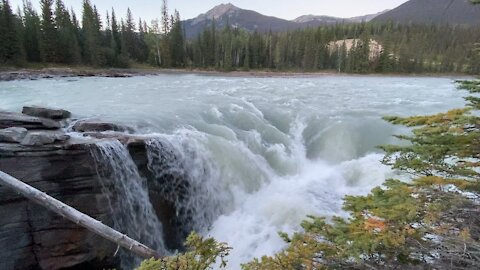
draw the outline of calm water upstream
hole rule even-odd
[[[47,80],[0,82],[0,110],[20,111],[23,105],[39,105],[68,109],[78,118],[101,118],[133,126],[139,134],[155,134],[178,153],[181,166],[198,192],[184,207],[196,208],[198,215],[196,228],[229,244],[234,248],[229,260],[232,268],[257,256],[274,254],[285,245],[276,232],[282,231],[291,233],[299,229],[299,224],[308,214],[329,216],[341,215],[342,197],[346,194],[363,194],[395,174],[379,163],[382,155],[374,146],[392,142],[392,134],[406,131],[380,120],[383,115],[400,115],[431,114],[462,106],[465,93],[455,89],[454,79],[444,78],[337,76],[272,78],[199,76],[195,75],[163,75],[150,77],[114,78],[51,79]],[[151,166],[155,169],[155,142],[149,155]]]

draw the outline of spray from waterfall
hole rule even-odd
[[[221,174],[213,161],[209,159],[207,150],[202,148],[200,144],[190,137],[183,134],[177,134],[175,135],[165,135],[150,139],[146,141],[148,161],[148,168],[156,179],[155,183],[163,198],[173,204],[176,210],[176,221],[178,226],[183,230],[181,233],[183,238],[192,231],[201,232],[206,232],[216,218],[222,213],[222,209],[225,193],[222,189],[221,184]]]
[[[96,167],[102,188],[102,191],[107,197],[114,224],[114,228],[136,240],[164,254],[168,253],[164,245],[162,224],[158,219],[149,198],[149,194],[146,179],[142,178],[139,173],[136,165],[132,159],[127,148],[117,140],[105,141],[97,143],[92,147],[91,152],[96,164]],[[132,269],[141,261],[126,252],[122,252],[120,256],[123,269]]]

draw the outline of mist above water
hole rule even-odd
[[[120,79],[96,78],[0,82],[0,109],[19,111],[22,105],[41,105],[62,108],[72,111],[77,118],[99,118],[133,126],[137,132],[156,138],[148,142],[148,168],[160,179],[163,174],[175,173],[188,181],[187,199],[173,196],[169,199],[177,205],[178,214],[191,221],[190,228],[228,243],[234,248],[229,259],[231,269],[238,269],[240,264],[263,255],[271,255],[286,246],[278,235],[279,231],[291,233],[300,229],[299,224],[307,215],[342,216],[342,198],[347,194],[366,194],[369,190],[396,175],[389,168],[380,164],[381,154],[375,145],[395,142],[390,135],[406,131],[381,120],[384,115],[408,115],[436,113],[463,106],[462,92],[456,90],[451,78],[374,77],[341,76],[270,78],[201,76],[195,75],[163,75]],[[113,158],[112,145],[104,145],[101,149]],[[175,184],[175,178],[171,178],[170,186]]]

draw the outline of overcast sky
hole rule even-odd
[[[180,13],[182,19],[189,19],[207,11],[218,4],[230,2],[240,8],[254,10],[266,15],[274,16],[290,20],[303,15],[313,14],[314,15],[327,15],[339,17],[350,17],[375,13],[388,9],[395,8],[408,0],[223,0],[169,0],[168,2],[170,11],[177,9]],[[114,7],[118,15],[125,16],[126,10],[129,6],[136,18],[141,17],[149,21],[160,16],[161,0],[90,0],[96,6],[103,16],[110,8]],[[82,0],[64,0],[67,6],[74,8],[77,15],[81,15],[81,6]],[[22,5],[22,0],[10,0],[15,10],[18,5]],[[38,7],[39,0],[30,0]]]

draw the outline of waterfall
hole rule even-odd
[[[226,194],[221,188],[221,174],[213,161],[208,155],[208,150],[190,136],[186,134],[178,134],[174,135],[166,135],[146,140],[148,161],[148,168],[154,176],[156,180],[156,186],[164,199],[173,204],[176,210],[177,225],[183,230],[182,237],[184,237],[192,231],[205,233],[212,224],[215,219],[222,213],[224,204],[222,202],[226,202]]]
[[[125,146],[115,139],[114,141],[105,141],[97,143],[92,147],[91,152],[95,162],[103,193],[107,195],[107,198],[113,219],[115,229],[144,244],[158,251],[162,254],[168,253],[164,245],[162,224],[158,219],[149,198],[149,194],[146,180],[140,176],[137,166],[132,159],[128,150]],[[127,269],[132,269],[141,261],[126,252],[122,252],[121,257],[122,268]]]

